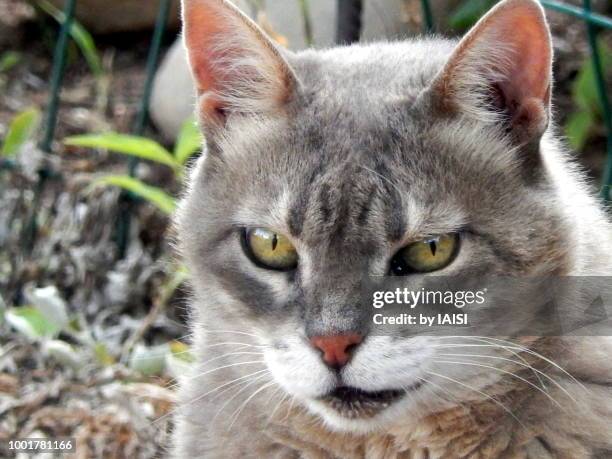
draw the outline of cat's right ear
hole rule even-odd
[[[234,114],[264,114],[280,111],[290,98],[297,85],[297,80],[292,70],[272,40],[253,22],[227,0],[183,0],[183,36],[197,90],[198,98],[197,108],[198,114],[206,125],[224,126],[228,118]]]
[[[536,0],[504,0],[498,4],[481,19],[460,42],[430,88],[435,106],[441,114],[462,114],[502,127],[521,143],[537,142],[546,129],[550,118],[552,71],[552,46],[550,33],[543,10]]]

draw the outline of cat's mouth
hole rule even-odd
[[[347,386],[340,386],[321,399],[325,403],[343,417],[354,419],[359,418],[370,418],[376,415],[404,396],[407,391],[419,389],[421,383],[420,382],[407,389],[397,390],[367,391],[358,388]]]

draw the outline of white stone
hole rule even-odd
[[[167,142],[173,142],[186,118],[193,114],[194,90],[183,46],[179,38],[167,53],[157,73],[151,101],[151,118]],[[365,0],[361,40],[368,41],[397,38],[416,32],[417,22],[407,21],[405,10],[406,0]],[[303,20],[297,0],[266,0],[266,16],[274,31],[287,39],[289,48],[295,50],[302,49],[307,46],[304,33]],[[336,0],[310,0],[310,14],[313,32],[314,47],[328,47],[334,44],[336,24]],[[251,16],[255,13],[247,2],[243,0],[234,3]]]

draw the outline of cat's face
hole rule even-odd
[[[452,349],[458,340],[388,331],[370,321],[371,302],[364,301],[362,282],[388,275],[404,275],[406,285],[415,286],[427,276],[463,276],[544,274],[564,272],[567,247],[551,189],[541,166],[537,145],[548,120],[550,80],[535,83],[514,65],[504,69],[506,78],[497,81],[502,64],[489,74],[467,75],[462,72],[479,70],[475,61],[487,49],[482,40],[500,39],[492,27],[525,29],[533,43],[523,59],[550,71],[549,38],[540,8],[528,0],[509,1],[477,26],[466,46],[439,41],[378,45],[280,57],[267,40],[257,49],[252,41],[265,39],[222,1],[186,1],[187,42],[201,96],[199,102],[210,152],[197,163],[178,221],[181,246],[194,279],[198,321],[256,335],[273,378],[286,391],[338,429],[370,430],[409,410],[426,410],[439,403],[450,381],[455,381],[453,395],[482,397],[480,389],[501,376],[478,366],[453,365]],[[482,357],[499,355],[499,343],[474,338],[460,342],[477,347]],[[210,24],[198,24],[203,13],[217,17],[217,32],[210,38]],[[236,31],[253,35],[247,46],[239,41]],[[203,58],[197,44],[215,43]],[[215,77],[231,59],[238,59],[217,81]],[[462,97],[457,92],[469,90],[481,94]],[[465,49],[480,46],[476,57]],[[524,46],[519,37],[512,47]],[[492,92],[476,87],[485,83]]]

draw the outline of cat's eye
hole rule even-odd
[[[245,250],[253,262],[260,266],[268,269],[284,271],[292,270],[297,266],[298,258],[297,251],[288,238],[272,230],[264,228],[254,228],[245,230],[244,235],[244,240]]]
[[[459,245],[459,234],[446,234],[435,237],[427,238],[411,244],[401,249],[393,258],[391,262],[391,273],[395,275],[405,275],[413,273],[425,273],[439,270],[449,265],[454,259],[458,251]]]

